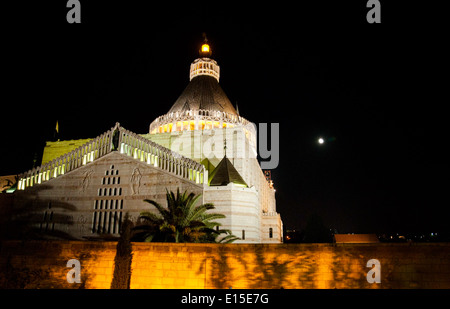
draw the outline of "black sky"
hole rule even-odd
[[[82,25],[68,25],[65,20],[66,9],[64,3],[49,3],[11,8],[4,44],[1,121],[4,134],[1,154],[0,175],[21,173],[32,167],[34,155],[40,158],[46,140],[51,140],[58,119],[61,139],[95,138],[118,122],[135,133],[147,133],[149,125],[155,118],[167,112],[188,83],[189,64],[196,58],[205,31],[213,49],[213,56],[221,67],[221,86],[233,103],[238,103],[241,115],[256,123],[280,123],[280,165],[271,173],[276,187],[277,207],[287,229],[304,228],[308,216],[317,212],[327,225],[342,232],[425,231],[448,231],[447,216],[449,181],[447,100],[440,92],[448,89],[447,52],[437,8],[398,4],[382,1],[382,24],[376,25],[366,23],[366,1],[334,1],[311,4],[262,3],[252,6],[218,3],[191,3],[141,6],[134,2],[93,4],[82,1]],[[316,139],[320,136],[335,140],[319,146]]]

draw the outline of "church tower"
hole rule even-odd
[[[220,78],[220,66],[212,57],[212,49],[206,38],[199,51],[199,57],[190,64],[189,83],[167,113],[155,119],[150,125],[149,133],[145,137],[184,156],[204,165],[208,175],[208,184],[204,190],[204,202],[214,203],[218,212],[228,216],[222,223],[224,228],[232,230],[233,234],[241,238],[241,242],[282,242],[282,224],[280,216],[276,211],[275,190],[267,181],[257,161],[256,138],[256,125],[239,114],[219,84]]]
[[[205,37],[199,53],[199,57],[190,64],[189,83],[167,113],[157,118],[150,124],[149,133],[146,137],[182,155],[193,159],[205,165],[210,174],[224,156],[224,147],[227,142],[227,156],[245,180],[251,178],[251,172],[244,164],[246,159],[256,159],[256,128],[254,124],[243,117],[238,113],[219,84],[220,76],[220,68],[216,61],[211,58],[212,50]]]

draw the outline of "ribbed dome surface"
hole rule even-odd
[[[182,112],[191,110],[193,111],[202,110],[219,111],[231,114],[239,115],[215,78],[203,75],[195,77],[191,80],[169,111],[169,113]]]

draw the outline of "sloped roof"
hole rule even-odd
[[[338,243],[378,243],[379,241],[376,235],[374,234],[336,234],[334,235],[335,239],[335,242]]]
[[[211,175],[211,174],[214,170],[216,168],[211,162],[208,158],[204,158],[200,163],[205,166],[206,169],[210,175]]]
[[[209,177],[209,186],[225,186],[232,182],[232,183],[248,187],[248,186],[239,173],[235,168],[228,158],[225,156],[219,163]]]
[[[238,115],[237,111],[235,109],[225,93],[220,86],[218,82],[214,77],[203,75],[193,78],[175,102],[169,111],[169,113],[176,112],[182,112],[188,110],[206,110],[226,112],[231,114]]]

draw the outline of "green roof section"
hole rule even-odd
[[[248,186],[239,173],[235,168],[229,159],[225,155],[222,159],[217,166],[209,176],[209,186],[225,186],[232,182],[233,183],[240,186],[247,187]]]
[[[206,159],[203,159],[200,163],[205,166],[206,170],[207,170],[209,175],[211,175],[213,172],[215,168],[215,167],[208,158],[204,158]]]

